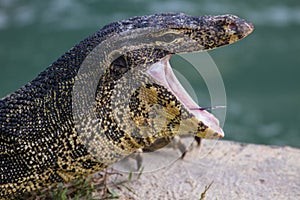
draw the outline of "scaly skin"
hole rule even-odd
[[[87,175],[104,168],[139,148],[148,147],[160,138],[170,137],[194,130],[195,136],[212,138],[221,136],[203,122],[198,120],[176,97],[170,90],[148,76],[145,72],[151,65],[174,53],[202,51],[212,49],[238,41],[248,35],[253,29],[252,25],[243,20],[231,15],[193,17],[183,14],[172,14],[168,13],[137,17],[109,24],[76,45],[62,56],[44,71],[35,79],[14,93],[0,100],[0,199],[10,199],[15,198],[19,195],[59,182],[66,182],[78,177]],[[95,93],[93,112],[96,116],[96,120],[87,115],[80,119],[81,123],[77,125],[74,118],[72,104],[77,93],[73,91],[76,79],[87,83],[81,90],[88,90],[91,84],[83,77],[87,77],[94,72],[89,72],[78,79],[78,73],[83,62],[87,56],[91,52],[100,44],[119,34],[137,30],[144,28],[154,28],[162,31],[152,34],[150,38],[158,43],[164,50],[151,47],[126,44],[127,52],[111,63],[102,62],[99,67],[104,69]],[[129,79],[123,76],[127,72],[131,72],[135,82],[139,83],[140,87],[133,90],[127,87]],[[125,99],[129,99],[129,105],[118,100],[121,96]],[[192,45],[183,38],[187,38],[196,42]],[[117,109],[118,116],[112,115]],[[84,113],[86,108],[78,108]],[[105,56],[109,56],[111,52],[106,52]],[[79,129],[84,131],[79,135]],[[87,146],[86,140],[91,141]],[[161,124],[161,119],[166,120]],[[99,126],[101,130],[99,135]]]

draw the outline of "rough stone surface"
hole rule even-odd
[[[211,182],[213,182],[211,186],[206,193],[205,199],[221,200],[244,199],[300,199],[300,149],[289,147],[280,147],[239,143],[227,141],[214,141],[204,140],[202,144],[201,150],[195,149],[187,154],[184,160],[180,159],[173,163],[161,169],[151,172],[144,172],[137,180],[126,183],[124,187],[122,186],[115,189],[122,199],[145,199],[149,200],[154,199],[200,199],[200,195]],[[126,174],[113,181],[116,182],[129,179]],[[164,163],[164,157],[160,157],[150,162]]]

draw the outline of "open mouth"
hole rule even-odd
[[[225,137],[222,129],[219,125],[218,119],[213,115],[205,110],[201,109],[201,108],[190,96],[180,83],[176,77],[173,71],[169,62],[171,55],[168,55],[158,62],[152,65],[147,71],[148,74],[162,85],[171,91],[177,98],[186,108],[189,112],[193,114],[198,120],[202,122],[211,129],[218,133],[218,138]]]

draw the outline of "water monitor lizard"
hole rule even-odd
[[[15,92],[5,97],[0,100],[0,199],[9,199],[26,192],[32,191],[59,182],[66,181],[101,170],[139,148],[148,147],[160,138],[169,137],[182,134],[182,132],[193,132],[195,136],[206,138],[216,138],[224,136],[222,130],[218,125],[218,121],[210,114],[203,110],[194,110],[196,105],[183,95],[182,91],[172,84],[172,74],[168,62],[170,55],[183,52],[193,52],[209,50],[238,41],[248,35],[253,30],[253,26],[244,20],[232,15],[208,16],[193,17],[180,13],[165,13],[146,16],[135,17],[109,24],[76,45],[68,51],[30,82]],[[85,71],[79,78],[79,72],[87,56],[96,57],[98,53],[104,56],[98,61],[98,68],[101,72],[94,93],[87,98],[92,99],[91,113],[85,114],[85,97],[79,96],[92,89],[88,78],[93,76],[94,71]],[[82,106],[77,107],[79,123],[74,120],[74,100]],[[123,52],[108,47],[114,47],[114,43],[118,38]],[[93,54],[94,49],[103,44],[106,48],[102,51]],[[121,54],[113,60],[108,59],[116,51]],[[74,92],[76,81],[83,84],[79,85],[79,89]],[[129,87],[131,83],[138,83],[138,87]],[[143,30],[138,34],[132,33],[137,30]],[[137,37],[142,40],[134,42]],[[123,76],[129,73],[132,75],[127,77]],[[123,104],[122,99],[129,102]],[[127,37],[130,42],[123,39]]]

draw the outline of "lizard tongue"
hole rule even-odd
[[[219,126],[219,122],[217,118],[213,115],[205,110],[196,110],[193,108],[201,108],[196,103],[189,95],[180,83],[174,74],[169,62],[171,55],[168,55],[158,62],[152,65],[147,71],[148,74],[157,81],[172,92],[177,98],[189,111],[191,113],[200,121],[204,123],[206,125],[216,133],[218,133],[218,138],[224,137],[223,129]]]

